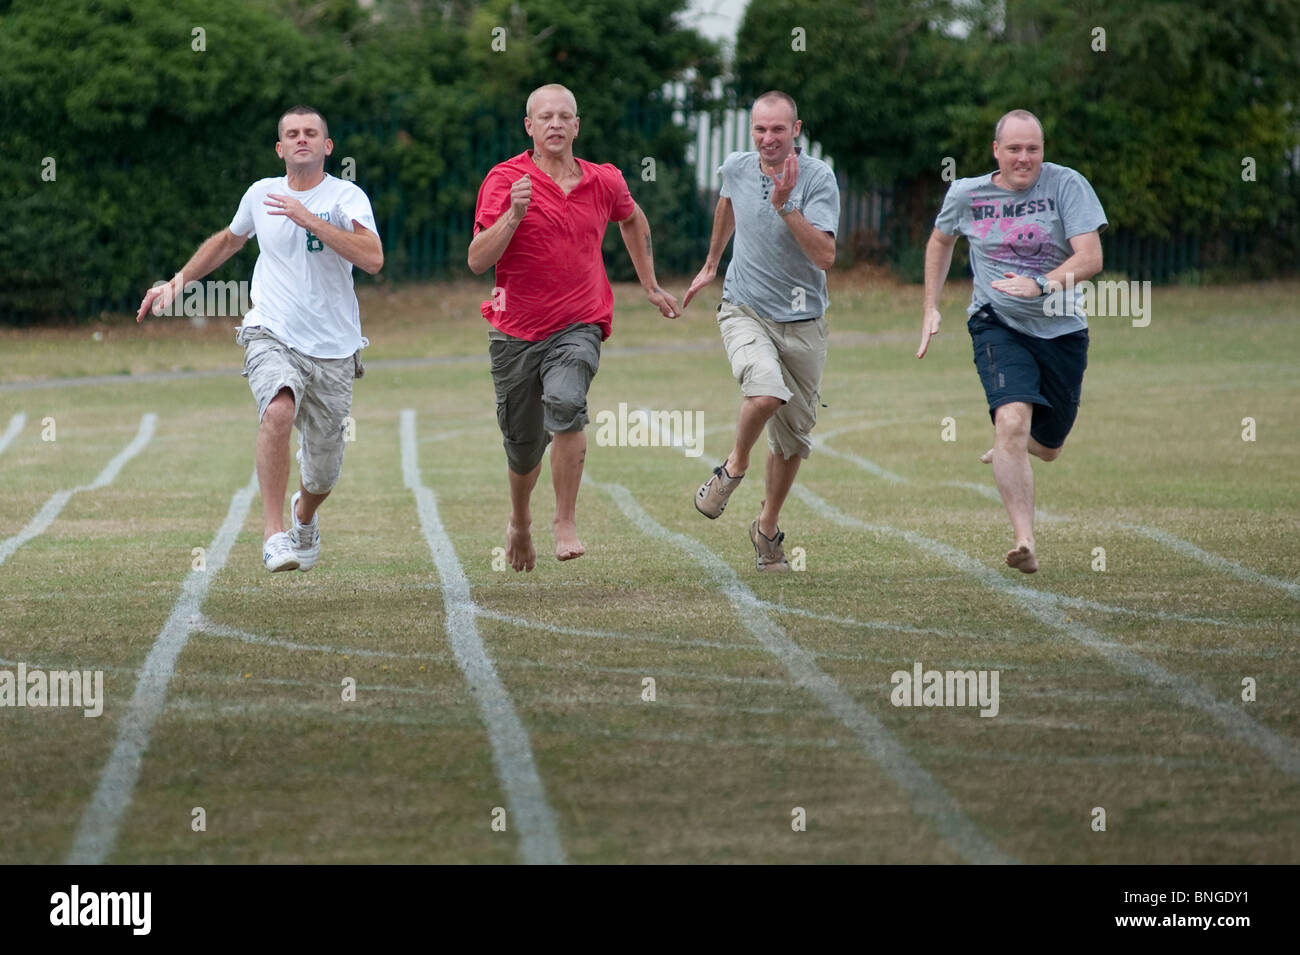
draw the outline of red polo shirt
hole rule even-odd
[[[531,176],[532,190],[528,210],[495,268],[496,286],[493,300],[482,303],[481,313],[494,326],[509,336],[537,342],[574,323],[592,323],[600,326],[603,340],[610,336],[614,296],[604,269],[601,248],[607,222],[626,220],[635,207],[621,172],[611,164],[598,165],[576,158],[583,175],[577,186],[566,196],[561,188],[532,161],[532,149],[495,166],[482,182],[476,205],[474,235],[491,226],[509,209],[511,184],[525,174]]]

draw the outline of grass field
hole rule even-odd
[[[312,573],[267,574],[260,563],[260,503],[251,480],[255,412],[228,320],[151,322],[0,334],[0,666],[104,671],[103,717],[68,708],[0,708],[0,862],[751,862],[1300,863],[1300,426],[1300,283],[1154,290],[1151,326],[1096,319],[1080,419],[1060,461],[1036,465],[1041,573],[1028,578],[1002,566],[1011,531],[979,456],[992,437],[962,320],[969,284],[946,289],[943,332],[918,364],[919,289],[835,274],[818,447],[782,516],[787,548],[803,548],[804,572],[758,576],[746,528],[761,499],[761,479],[746,481],[716,523],[694,512],[691,495],[728,448],[738,400],[710,314],[718,288],[674,325],[652,313],[634,288],[618,288],[616,318],[588,407],[703,411],[704,451],[590,445],[578,516],[588,555],[563,565],[548,557],[553,501],[545,468],[533,512],[540,562],[531,575],[493,569],[507,514],[505,472],[477,306],[487,285],[430,286],[362,295],[369,373],[357,385],[344,476],[320,515],[325,550]],[[998,670],[999,709],[891,706],[892,672]]]

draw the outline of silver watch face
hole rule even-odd
[[[796,210],[792,200],[787,200],[779,211],[783,214],[788,214]]]

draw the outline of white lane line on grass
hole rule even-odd
[[[621,511],[641,532],[668,542],[700,565],[730,602],[746,626],[759,642],[786,667],[796,685],[811,694],[850,730],[865,753],[904,792],[913,811],[933,825],[945,842],[965,861],[985,863],[1010,863],[1016,861],[987,839],[957,807],[934,777],[914,760],[886,727],[818,667],[814,657],[786,634],[782,627],[770,619],[762,602],[719,557],[695,539],[667,529],[655,521],[623,486],[590,482],[612,498]]]
[[[1235,562],[1209,552],[1164,530],[1137,524],[1121,522],[1114,526],[1145,536],[1205,565],[1225,572],[1240,579],[1281,590],[1293,598],[1300,599],[1300,584],[1261,573]]]
[[[396,652],[359,648],[346,648],[328,645],[306,644],[266,637],[214,622],[203,616],[192,629],[196,632],[212,636],[227,638],[251,644],[305,652],[316,652],[335,655],[414,660],[429,660],[446,663],[447,658],[442,655]]]
[[[813,436],[813,447],[832,456],[847,460],[862,469],[884,480],[894,483],[909,483],[907,479],[876,464],[869,460],[848,452],[840,451],[829,446],[824,437]]]
[[[476,616],[521,628],[534,629],[558,635],[588,637],[603,639],[661,643],[673,646],[686,646],[734,650],[747,650],[752,648],[745,644],[672,637],[664,637],[646,634],[637,634],[588,628],[562,626],[545,623],[475,605]]]
[[[863,522],[845,513],[804,486],[796,484],[793,490],[800,499],[826,518],[842,526],[901,539],[913,547],[940,558],[992,589],[1012,598],[1027,612],[1049,628],[1096,652],[1119,670],[1171,691],[1184,706],[1201,710],[1237,739],[1260,751],[1278,768],[1290,775],[1300,776],[1300,751],[1294,741],[1252,720],[1237,707],[1220,701],[1192,681],[1176,675],[1134,652],[1122,643],[1107,638],[1076,621],[1068,619],[1051,598],[1022,585],[1011,584],[1000,574],[953,547],[911,531]]]
[[[13,414],[7,427],[3,434],[0,434],[0,453],[2,453],[21,431],[25,424],[26,420],[26,415],[21,412]]]
[[[177,660],[196,624],[200,624],[200,612],[212,580],[225,565],[236,537],[247,516],[257,487],[255,474],[244,487],[233,495],[225,518],[208,548],[205,571],[191,570],[184,581],[180,597],[156,639],[140,671],[133,695],[119,723],[116,741],[95,792],[82,817],[67,860],[69,864],[102,864],[112,851],[122,819],[132,799],[153,728],[164,708],[167,690]]]
[[[152,440],[158,416],[153,413],[147,413],[142,416],[136,436],[105,467],[92,483],[59,491],[52,495],[26,526],[15,535],[0,542],[0,566],[25,543],[43,533],[58,516],[71,497],[79,492],[97,490],[111,483],[128,461],[140,452]]]
[[[574,738],[609,744],[633,744],[664,743],[697,747],[703,746],[806,750],[810,748],[843,749],[846,745],[836,738],[804,738],[756,736],[726,738],[683,733],[635,733],[576,729],[568,734]],[[275,717],[319,717],[339,723],[339,710],[335,704],[279,701],[274,702],[222,703],[205,699],[182,698],[173,701],[168,713],[184,719],[211,720],[231,717],[244,718],[256,714],[265,714]],[[457,721],[422,715],[401,714],[386,711],[371,713],[351,708],[341,723],[413,726],[434,729],[469,729],[468,725]]]
[[[1246,581],[1278,589],[1300,600],[1300,583],[1267,575],[1205,550],[1162,529],[1126,522],[1118,522],[1108,525],[1145,536],[1182,555]],[[908,479],[892,474],[869,460],[831,448],[825,443],[827,435],[818,440],[814,439],[814,446],[833,456],[842,458],[873,474],[894,482],[911,483]],[[1001,497],[996,488],[971,482],[947,481],[942,485],[968,490],[1001,504]],[[1051,513],[1036,506],[1035,518],[1043,522],[1067,522],[1069,518]],[[843,427],[840,432],[852,429]]]
[[[468,581],[441,522],[435,493],[421,483],[418,463],[415,412],[407,408],[400,413],[400,435],[403,481],[415,497],[420,523],[435,564],[442,587],[446,630],[456,659],[477,700],[490,741],[493,758],[515,826],[520,835],[522,860],[531,864],[560,864],[566,861],[553,814],[536,767],[529,737],[478,633]]]

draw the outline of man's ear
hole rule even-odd
[[[328,156],[332,154],[333,148],[333,143],[331,138],[327,138],[325,142],[325,155]]]

